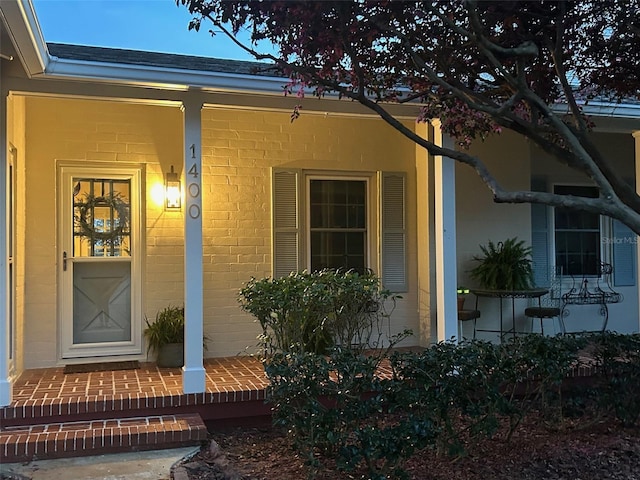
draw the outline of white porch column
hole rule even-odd
[[[458,340],[457,295],[457,263],[456,240],[455,177],[455,160],[437,155],[434,160],[435,206],[435,237],[436,259],[437,336],[438,341]],[[434,134],[434,144],[453,149],[454,145],[452,140],[441,132],[439,120],[432,121]]]
[[[636,192],[640,194],[640,130],[632,131],[632,134],[635,140],[635,170],[636,188]],[[636,259],[637,264],[636,267],[636,272],[640,272],[640,241],[636,243],[637,254]],[[639,300],[640,298],[640,279],[636,277],[636,285],[639,290],[638,295]],[[639,322],[636,328],[640,330],[640,318]]]
[[[185,304],[185,340],[184,351],[185,361],[183,369],[183,393],[199,393],[205,391],[205,372],[203,364],[203,244],[202,225],[202,163],[201,156],[202,134],[201,110],[203,103],[198,99],[189,99],[183,102],[184,134],[184,157],[183,172],[185,180],[186,199],[184,216],[185,220],[185,249],[184,253],[185,269],[184,292]]]
[[[7,92],[3,89],[0,93],[0,407],[9,405],[11,401],[11,383],[9,379],[9,327],[8,284],[8,257],[7,238],[8,230],[7,199],[7,120]]]

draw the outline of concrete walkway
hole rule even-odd
[[[169,480],[171,476],[171,467],[186,457],[199,451],[200,447],[187,447],[185,448],[144,451],[128,453],[34,461],[26,464],[10,463],[0,465],[0,472],[10,478],[40,480],[64,480],[68,479],[81,480]]]

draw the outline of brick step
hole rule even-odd
[[[59,421],[88,420],[128,416],[131,411],[141,411],[137,416],[149,415],[145,411],[165,410],[186,405],[194,405],[198,403],[188,395],[174,395],[156,396],[140,394],[142,395],[94,395],[22,400],[0,409],[0,418],[3,426],[52,423]]]
[[[220,407],[225,411],[229,405],[235,404],[241,409],[246,409],[248,404],[263,404],[265,396],[265,389],[212,392],[193,394],[171,394],[154,396],[150,394],[92,395],[37,399],[16,401],[9,406],[0,408],[0,425],[4,427],[32,424],[42,424],[66,421],[88,420],[137,416],[173,414],[177,408],[201,414],[204,418],[214,406]]]
[[[36,459],[60,458],[103,454],[127,451],[157,449],[196,445],[207,439],[207,429],[199,414],[184,414],[125,418],[85,421],[72,421],[61,423],[6,427],[0,430],[0,463],[9,463],[30,461]]]

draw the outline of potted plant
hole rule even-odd
[[[531,247],[525,245],[525,242],[514,237],[495,244],[490,240],[486,246],[480,245],[483,255],[472,257],[477,264],[470,272],[471,277],[479,283],[482,288],[489,290],[518,291],[531,289],[533,284],[533,277],[531,255]]]
[[[470,290],[466,287],[462,286],[458,286],[457,291],[457,301],[458,311],[464,310],[464,305],[466,297],[466,295],[470,293]]]
[[[145,319],[147,327],[144,332],[147,342],[147,353],[154,349],[156,356],[156,361],[158,366],[163,367],[179,367],[183,366],[184,360],[184,307],[180,307],[168,306],[157,313],[156,317],[154,322],[150,323],[148,319]]]

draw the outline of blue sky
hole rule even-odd
[[[175,0],[32,0],[46,42],[67,43],[151,51],[244,60],[252,59],[220,33],[213,37],[209,34],[210,24],[204,24],[200,32],[188,31],[188,23],[191,17],[184,6],[176,6]]]

